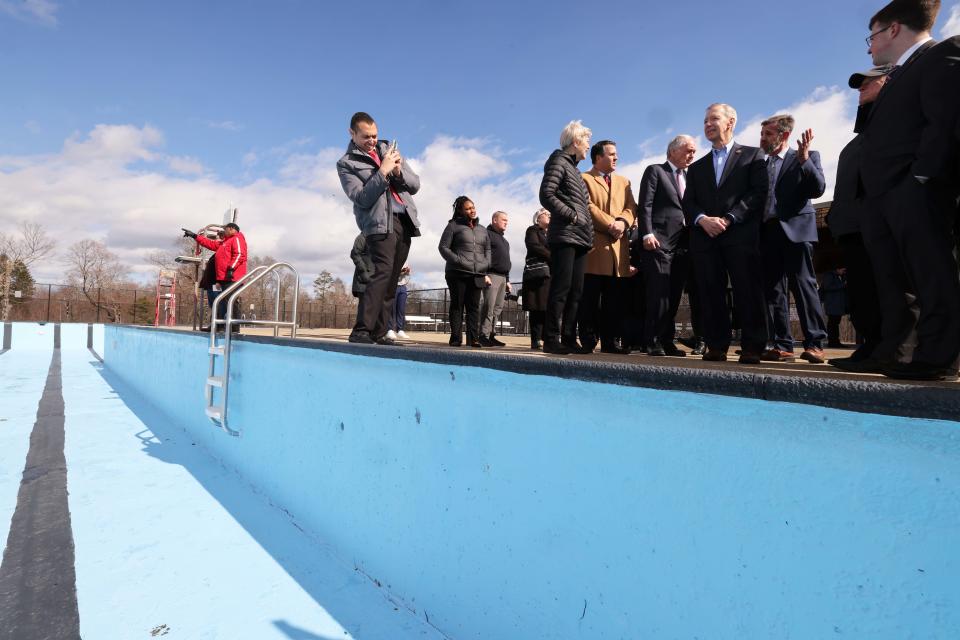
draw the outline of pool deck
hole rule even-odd
[[[187,436],[105,374],[96,356],[85,348],[86,324],[62,327],[62,349],[53,349],[53,325],[31,327],[31,336],[16,335],[12,349],[0,355],[0,544],[4,552],[0,572],[0,639],[74,638],[114,640],[130,638],[338,640],[351,637],[366,640],[440,639],[444,637],[418,614],[392,602],[380,587],[299,528],[297,522],[214,461]]]

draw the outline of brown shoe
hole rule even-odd
[[[796,362],[796,357],[793,352],[778,350],[780,349],[768,349],[761,354],[759,358],[763,361],[778,362]]]
[[[825,357],[823,349],[812,347],[804,350],[799,357],[811,363],[819,364],[825,362]]]
[[[722,362],[727,360],[727,354],[726,350],[723,350],[707,348],[707,350],[701,358],[706,361]]]
[[[755,352],[746,351],[742,351],[742,352],[739,358],[739,363],[744,364],[761,364],[761,353]]]

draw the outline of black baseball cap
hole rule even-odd
[[[848,81],[849,87],[855,89],[859,89],[863,83],[868,78],[885,76],[893,71],[895,65],[890,64],[888,65],[876,66],[869,70],[852,74]]]
[[[226,228],[231,228],[237,231],[241,231],[238,225],[232,222],[225,225],[223,226]]]

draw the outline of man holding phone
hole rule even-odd
[[[395,142],[389,144],[378,139],[377,125],[371,116],[363,112],[356,112],[351,119],[349,131],[351,140],[344,155],[336,164],[343,190],[353,203],[353,210],[357,224],[366,241],[374,267],[374,272],[364,291],[356,322],[349,338],[350,342],[371,344],[396,345],[395,341],[386,335],[400,271],[408,256],[412,237],[420,235],[416,206],[412,197],[420,189],[420,180],[401,156]]]

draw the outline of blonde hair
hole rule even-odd
[[[565,149],[575,143],[584,139],[589,139],[592,135],[592,130],[584,126],[581,120],[575,120],[568,123],[561,132],[560,139],[560,148]]]

